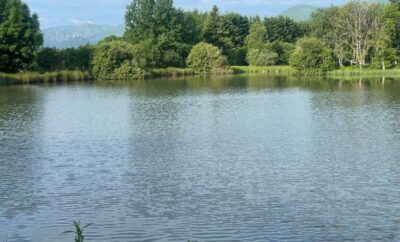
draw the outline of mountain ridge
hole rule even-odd
[[[312,13],[320,7],[304,4],[301,5],[297,5],[289,8],[284,11],[279,15],[283,16],[288,17],[296,21],[306,21],[310,19]]]
[[[78,25],[70,25],[66,26],[54,27],[42,30],[44,38],[44,46],[49,47],[54,47],[62,49],[65,48],[76,47],[87,44],[95,44],[106,37],[113,35],[122,36],[125,28],[124,25],[109,25],[87,24],[80,24]]]

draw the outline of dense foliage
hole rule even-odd
[[[371,67],[384,69],[397,67],[400,55],[400,0],[393,0],[385,4],[380,4],[375,1],[353,0],[342,6],[333,6],[316,10],[309,21],[298,22],[282,16],[262,18],[256,16],[250,17],[234,13],[221,13],[216,5],[209,12],[187,11],[174,7],[172,0],[133,0],[127,7],[125,16],[126,30],[123,37],[110,36],[94,46],[86,46],[61,50],[50,48],[38,49],[42,42],[37,16],[30,14],[28,7],[19,0],[2,0],[0,4],[0,72],[14,72],[22,70],[35,70],[43,72],[63,69],[91,72],[95,77],[103,79],[122,79],[143,78],[147,69],[163,67],[191,67],[198,73],[226,73],[229,65],[248,65],[257,66],[280,65],[290,65],[301,72],[324,72],[334,68],[352,66],[356,68]]]
[[[226,57],[222,55],[221,51],[216,47],[210,44],[206,43],[199,43],[193,47],[188,57],[187,63],[190,68],[192,68],[195,73],[202,74],[220,74],[229,73],[230,71]]]
[[[69,48],[60,50],[55,48],[44,48],[40,49],[37,55],[36,60],[34,67],[36,69],[43,72],[46,71],[65,70],[69,70],[90,71],[91,67],[91,61],[95,47],[88,45],[84,46],[81,46],[77,48]]]
[[[322,72],[330,70],[334,68],[334,61],[331,53],[322,41],[316,38],[305,37],[297,41],[295,50],[294,51],[290,58],[290,65],[297,69],[298,71],[311,73],[312,72]]]
[[[247,62],[252,66],[267,66],[274,65],[278,62],[278,58],[279,58],[278,54],[274,52],[267,49],[250,49],[247,55]]]
[[[143,78],[145,74],[146,62],[146,56],[145,49],[138,45],[134,45],[126,42],[118,41],[111,41],[99,45],[95,50],[92,63],[93,67],[92,71],[94,76],[99,79],[107,79],[105,80],[114,79],[132,79]]]
[[[265,19],[264,24],[266,28],[266,40],[270,42],[279,41],[293,43],[305,34],[305,30],[301,26],[301,25],[295,22],[287,17],[280,16],[278,17],[270,17]]]
[[[19,0],[1,0],[0,3],[0,71],[5,72],[16,72],[23,69],[27,69],[33,62],[38,49],[42,45],[43,37],[39,25],[38,16],[35,14],[31,14],[27,5]]]

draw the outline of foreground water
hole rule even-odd
[[[157,80],[109,84],[102,83],[42,86],[0,86],[0,241],[73,241],[72,236],[60,233],[71,228],[73,220],[80,220],[84,223],[95,223],[88,230],[88,241],[238,241],[262,241],[371,240],[400,241],[400,81],[376,80],[356,82],[257,77],[217,79]]]

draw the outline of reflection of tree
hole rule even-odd
[[[0,224],[5,223],[4,219],[11,220],[21,213],[31,214],[44,202],[38,197],[40,193],[37,186],[41,179],[40,170],[41,161],[39,153],[41,149],[39,137],[41,128],[41,120],[40,122],[41,109],[40,98],[41,94],[39,88],[28,86],[2,86],[0,89]],[[0,227],[0,236],[3,231],[1,231],[4,227]]]

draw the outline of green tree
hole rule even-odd
[[[51,71],[58,70],[62,69],[62,59],[59,51],[55,48],[50,48],[46,47],[39,50],[36,59],[36,64],[35,68],[40,71]]]
[[[145,49],[138,45],[133,45],[129,43],[120,41],[114,41],[99,45],[96,49],[94,55],[92,63],[93,67],[92,72],[96,78],[109,80],[110,79],[134,79],[143,78],[145,74],[146,66],[146,58]]]
[[[247,62],[252,66],[269,66],[277,64],[279,58],[278,54],[270,50],[266,49],[261,49],[263,50],[257,49],[252,49],[248,51],[247,58]]]
[[[299,39],[296,44],[296,47],[290,58],[290,65],[300,72],[324,72],[332,69],[335,67],[334,62],[331,51],[327,47],[322,40],[316,38],[304,37],[306,38]]]
[[[86,46],[81,46],[77,48],[69,48],[62,50],[60,50],[60,55],[63,61],[62,62],[63,69],[72,70],[89,71],[90,69],[90,64],[94,50],[94,47],[93,47],[89,45],[84,45]]]
[[[372,59],[373,63],[372,63],[374,67],[381,68],[384,70],[387,68],[391,68],[397,61],[397,50],[391,46],[392,44],[390,33],[386,32],[388,30],[386,29],[381,29],[378,40],[377,41],[374,47],[374,51]]]
[[[309,24],[311,28],[310,36],[317,38],[322,39],[329,48],[333,49],[334,54],[337,59],[340,66],[344,66],[344,62],[346,58],[351,59],[351,57],[348,45],[344,42],[348,41],[342,36],[341,31],[338,30],[335,25],[336,21],[335,19],[340,15],[341,8],[336,6],[330,6],[332,7],[318,9],[312,14],[310,19]]]
[[[338,37],[337,39],[341,41],[341,45],[346,45],[350,50],[352,55],[361,69],[363,65],[365,65],[369,55],[376,45],[379,38],[379,34],[384,27],[382,6],[379,4],[373,4],[364,0],[353,0],[346,4],[340,11],[339,15],[336,16],[334,20],[336,31]]]
[[[388,4],[384,7],[383,16],[383,20],[385,24],[385,35],[387,35],[386,43],[388,47],[392,48],[396,50],[396,52],[400,52],[400,1],[398,0],[392,0],[390,4]]]
[[[248,36],[246,38],[246,45],[249,50],[252,49],[261,49],[265,48],[267,31],[265,27],[266,26],[261,23],[262,22],[256,21],[251,24]]]
[[[184,38],[184,42],[190,44],[195,44],[201,42],[203,39],[203,30],[205,21],[207,17],[207,15],[198,11],[199,10],[193,10],[195,11],[183,12],[184,16],[183,25],[185,31],[186,31],[183,36]]]
[[[139,42],[143,40],[155,38],[156,32],[156,21],[154,15],[155,10],[155,6],[156,0],[133,0],[131,4],[127,8],[125,16],[126,30],[124,37],[131,42]]]
[[[243,48],[245,44],[245,39],[248,34],[249,30],[249,20],[248,18],[235,13],[231,13],[224,15],[220,15],[219,11],[217,6],[214,6],[211,11],[208,15],[205,24],[204,22],[203,34],[205,42],[209,43],[221,49],[222,53],[228,56],[230,63],[237,64],[245,62],[243,52]]]
[[[303,36],[304,36],[304,32],[300,25],[293,20],[287,17],[279,16],[277,17],[268,17],[264,19],[264,24],[266,28],[266,40],[270,42],[279,41],[293,43]]]
[[[226,57],[222,55],[221,51],[216,47],[212,45],[207,43],[201,42],[193,47],[188,57],[187,61],[187,65],[195,72],[199,74],[212,74],[229,73],[230,69],[228,65],[228,62]]]
[[[43,38],[40,28],[37,14],[31,14],[28,6],[19,0],[1,0],[0,7],[0,71],[7,72],[16,72],[28,68],[33,62],[39,48],[42,44]]]
[[[98,44],[102,44],[108,42],[117,41],[121,41],[124,39],[121,37],[119,37],[115,35],[110,35],[112,36],[108,36],[98,42]]]
[[[330,6],[332,7],[325,8],[321,8],[312,13],[309,23],[311,30],[311,31],[310,35],[313,37],[323,39],[327,44],[332,45],[332,39],[333,35],[336,30],[336,28],[334,20],[339,14],[340,8],[336,6]]]
[[[230,64],[235,65],[241,65],[246,62],[245,58],[246,54],[245,47],[246,37],[249,33],[250,24],[248,18],[235,13],[230,13],[222,16],[222,29],[218,31],[224,33],[221,40],[223,53],[228,56],[228,60]]]
[[[228,13],[230,14],[223,15],[222,18],[222,28],[226,29],[227,35],[222,37],[229,39],[227,42],[231,42],[232,48],[239,48],[244,46],[246,38],[249,33],[250,24],[249,23],[249,19],[246,17],[236,13]]]
[[[193,21],[185,22],[187,20],[183,11],[174,8],[172,0],[135,0],[129,5],[125,16],[126,26],[125,39],[131,43],[152,42],[152,53],[159,53],[153,56],[154,60],[150,61],[156,66],[183,66],[191,46],[195,40],[191,35],[194,28]]]
[[[285,65],[289,64],[289,59],[295,48],[295,45],[291,43],[276,41],[271,44],[270,45],[269,49],[278,54],[278,59],[276,63],[277,64],[281,65]]]
[[[221,41],[221,33],[219,32],[222,27],[221,26],[221,18],[220,16],[218,6],[214,5],[211,11],[208,15],[204,24],[203,31],[203,37],[206,42],[220,48],[223,47],[223,43]]]

